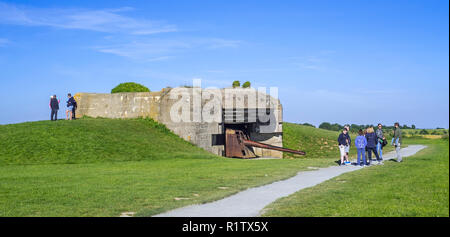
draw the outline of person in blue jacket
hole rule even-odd
[[[372,157],[372,152],[374,153],[378,162],[378,164],[383,164],[382,160],[379,156],[376,150],[377,142],[378,144],[378,139],[374,131],[373,127],[369,127],[367,130],[367,131],[366,137],[367,141],[368,161],[370,162]]]
[[[363,166],[367,165],[366,160],[365,154],[365,150],[367,145],[367,140],[364,135],[364,133],[362,129],[360,129],[358,133],[360,135],[356,137],[355,142],[355,146],[357,150],[357,165]],[[361,157],[363,161],[363,163],[361,163],[361,162]]]
[[[76,103],[74,99],[71,94],[72,93],[68,93],[68,98],[69,98],[67,102],[66,119],[67,120],[72,120],[72,116],[75,103]]]

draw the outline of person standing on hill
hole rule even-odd
[[[376,149],[378,153],[380,158],[382,159],[382,155],[383,143],[385,139],[382,128],[382,124],[380,123],[376,126],[378,127],[376,131],[377,139],[377,144]]]
[[[400,148],[402,141],[402,136],[399,124],[397,121],[394,125],[394,137],[392,138],[391,145],[394,145],[395,147],[396,152],[397,156],[397,162],[402,162],[402,157],[400,153]]]
[[[346,153],[345,151],[345,147],[348,146],[348,140],[346,134],[347,133],[347,129],[344,128],[338,138],[338,144],[340,152],[340,157],[341,161],[340,165],[342,166],[346,164],[344,162]]]
[[[360,135],[356,137],[355,142],[355,146],[357,150],[357,165],[363,166],[366,165],[365,149],[367,144],[367,140],[364,135],[364,133],[361,128],[358,133]],[[363,162],[362,164],[360,163],[361,159],[362,157]]]
[[[51,96],[51,97],[49,105],[51,110],[51,121],[55,121],[57,120],[57,116],[59,108],[59,101],[56,97],[56,95]]]
[[[71,97],[73,105],[72,112],[72,119],[75,120],[76,118],[75,112],[76,112],[77,107],[77,103],[75,99],[73,98],[75,97]]]
[[[67,102],[66,119],[67,120],[72,120],[72,113],[74,105],[74,99],[71,95],[71,93],[68,93],[68,98],[69,98]],[[69,115],[70,113],[70,117]]]
[[[383,164],[382,161],[382,160],[379,156],[376,150],[377,141],[377,137],[372,126],[367,129],[366,140],[367,138],[367,143],[368,159],[370,163],[372,156],[372,152],[374,153],[377,159],[378,163],[379,164]]]

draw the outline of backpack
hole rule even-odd
[[[387,144],[387,140],[385,139],[383,139],[381,143],[382,147],[386,146]]]

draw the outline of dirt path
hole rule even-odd
[[[334,166],[325,168],[321,168],[313,171],[304,171],[300,172],[295,176],[291,178],[255,188],[251,188],[220,200],[200,205],[193,205],[169,211],[161,214],[155,215],[155,217],[250,217],[259,216],[260,212],[264,207],[278,199],[292,194],[302,189],[314,186],[320,183],[345,173],[361,169],[361,167],[352,166]],[[400,150],[404,158],[405,157],[413,155],[427,146],[421,145],[411,145]],[[395,159],[395,151],[383,155],[383,160]]]

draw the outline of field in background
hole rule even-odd
[[[402,135],[405,137],[413,138],[414,137],[420,138],[437,139],[444,138],[448,138],[448,129],[403,129],[402,131]]]

